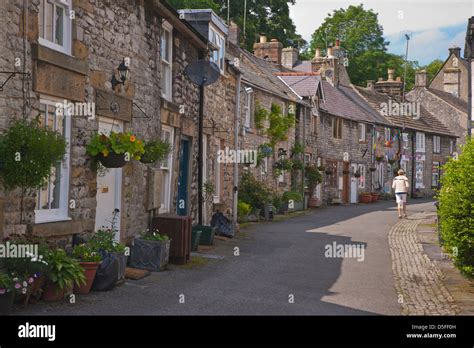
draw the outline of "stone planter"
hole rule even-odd
[[[380,194],[375,192],[373,193],[371,193],[372,201],[373,202],[377,202],[379,200]]]
[[[308,203],[308,207],[311,208],[318,208],[321,204],[321,202],[317,199],[319,198],[313,197],[309,199]]]
[[[130,260],[130,266],[134,268],[144,269],[157,272],[166,269],[169,260],[170,240],[165,242],[159,241],[153,241],[136,238],[133,242]]]

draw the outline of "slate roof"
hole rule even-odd
[[[280,75],[279,78],[298,95],[301,97],[311,97],[316,95],[321,79],[319,75]]]
[[[239,47],[234,44],[230,43],[225,57],[231,61],[236,57],[240,59],[239,65],[238,69],[242,72],[242,80],[255,87],[260,88],[287,100],[295,101],[299,101],[299,97],[281,80],[275,74],[282,71],[286,72],[291,71],[282,67],[255,56],[251,53]]]
[[[324,80],[322,81],[323,101],[320,105],[320,108],[324,111],[333,115],[358,122],[379,123],[390,125],[390,122],[377,112],[374,111],[370,105],[353,91],[351,87],[339,85],[337,88],[333,86],[328,82]]]
[[[294,67],[293,66],[293,70],[303,72],[309,72],[312,70],[311,61],[297,61]]]
[[[457,97],[456,97],[450,93],[443,91],[438,90],[431,88],[426,89],[431,93],[439,97],[452,106],[456,107],[458,109],[467,113],[468,111],[468,103]]]
[[[393,116],[383,116],[395,126],[401,128],[405,126],[405,128],[413,130],[427,133],[451,136],[456,137],[454,134],[424,108],[421,105],[420,110],[420,118],[417,120],[409,117]],[[355,86],[356,89],[369,104],[378,111],[381,107],[381,103],[388,103],[390,97],[384,94],[374,91],[369,90],[366,88]]]

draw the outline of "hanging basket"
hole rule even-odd
[[[97,157],[97,158],[104,167],[109,168],[122,168],[127,162],[125,159],[125,154],[118,154],[114,152],[110,152],[108,156],[106,158],[101,152]]]
[[[376,168],[375,167],[371,167],[368,169],[372,172],[375,172],[376,170]]]

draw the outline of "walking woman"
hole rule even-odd
[[[406,208],[409,185],[408,179],[405,175],[405,171],[401,169],[398,172],[398,176],[393,179],[392,187],[395,191],[396,200],[398,207],[398,213],[400,220],[402,217],[402,211],[403,213],[403,217],[407,218]]]

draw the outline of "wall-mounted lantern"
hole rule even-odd
[[[117,69],[119,79],[116,78],[115,74],[113,74],[111,82],[112,86],[112,89],[115,89],[116,86],[120,84],[124,85],[125,81],[128,79],[129,75],[129,71],[128,65],[126,62],[125,57],[122,62],[120,64]]]

